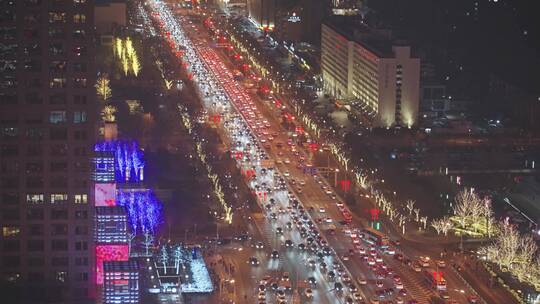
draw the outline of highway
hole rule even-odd
[[[320,176],[305,173],[303,167],[312,157],[311,152],[301,145],[280,126],[280,111],[272,102],[264,101],[252,94],[235,80],[231,72],[231,63],[215,49],[209,46],[211,41],[201,24],[192,24],[186,18],[165,16],[161,1],[152,1],[155,9],[153,16],[162,21],[162,29],[173,36],[179,30],[171,27],[181,25],[186,30],[182,42],[193,44],[186,51],[194,78],[200,81],[200,92],[209,116],[220,116],[222,133],[227,135],[232,157],[236,159],[240,168],[247,173],[246,179],[258,197],[264,213],[260,215],[253,215],[252,232],[256,237],[241,250],[230,247],[237,254],[231,254],[240,272],[252,280],[247,296],[250,301],[259,298],[259,281],[268,276],[261,298],[261,302],[280,303],[276,298],[283,291],[285,303],[304,303],[308,300],[303,293],[309,288],[313,290],[313,303],[360,303],[353,298],[394,300],[398,303],[413,300],[424,304],[436,293],[427,286],[425,277],[400,262],[377,246],[373,248],[371,257],[378,260],[372,268],[361,257],[361,250],[369,251],[370,245],[363,240],[355,247],[349,232],[361,231],[362,223],[356,219],[350,224],[340,224],[347,208],[325,179]],[[445,273],[450,297],[458,303],[467,303],[467,296],[473,293],[449,270]],[[397,251],[414,261],[421,255],[419,248],[398,248]],[[401,282],[407,292],[399,291],[397,282]],[[270,253],[278,250],[279,258],[273,258]],[[343,291],[336,290],[336,283],[342,283]],[[393,289],[385,295],[380,294],[382,289]],[[272,292],[272,283],[276,283],[277,292]],[[264,244],[263,248],[256,248],[259,240]],[[307,281],[310,276],[316,279],[311,284]],[[391,238],[396,241],[400,236],[392,234]],[[300,244],[304,244],[308,248],[302,249]],[[290,283],[292,291],[286,290]],[[328,274],[333,271],[335,278]],[[386,273],[380,274],[385,267]]]

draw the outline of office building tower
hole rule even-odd
[[[2,16],[0,22],[0,221],[2,232],[0,243],[0,278],[3,284],[11,284],[10,292],[20,291],[17,303],[54,301],[83,303],[95,296],[93,225],[94,213],[91,158],[96,136],[97,107],[94,88],[95,78],[93,20],[94,0],[13,0],[0,2]],[[10,295],[3,294],[4,300]]]
[[[419,103],[420,77],[420,60],[412,56],[410,46],[404,45],[391,39],[388,32],[372,30],[345,17],[341,17],[324,22],[322,26],[321,51],[321,67],[325,90],[332,95],[340,99],[351,101],[352,108],[372,117],[375,126],[384,127],[390,127],[395,125],[410,127],[417,122]]]

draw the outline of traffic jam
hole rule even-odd
[[[286,271],[278,279],[266,275],[258,284],[258,303],[287,303],[294,288],[306,299],[319,303],[318,299],[324,297],[330,303],[335,303],[335,299],[345,303],[377,303],[391,300],[395,303],[419,303],[409,295],[400,276],[384,262],[390,257],[417,270],[416,265],[421,265],[419,272],[425,272],[426,281],[433,285],[434,290],[444,294],[446,283],[441,272],[431,270],[431,261],[425,258],[412,262],[397,251],[400,243],[391,241],[385,235],[372,228],[353,228],[351,212],[336,195],[326,181],[315,172],[305,172],[305,178],[314,178],[328,194],[334,198],[335,205],[341,213],[342,219],[331,218],[322,207],[317,210],[310,208],[306,209],[296,194],[302,189],[303,180],[294,180],[288,171],[281,173],[273,166],[264,143],[277,137],[270,132],[271,125],[263,116],[247,92],[234,78],[214,49],[199,45],[195,46],[164,2],[155,0],[151,4],[155,18],[173,50],[178,51],[181,60],[197,85],[208,115],[217,115],[230,141],[230,152],[247,179],[248,183],[259,202],[269,223],[274,230],[270,260],[281,260],[283,254],[302,262],[297,272],[304,276],[302,280],[306,284],[298,284],[298,280],[292,280]],[[344,254],[338,255],[319,228],[322,224],[331,225],[329,231],[333,234],[342,233],[350,237],[351,248]],[[372,272],[364,277],[351,275],[344,263],[352,259],[357,259],[365,264]],[[288,148],[293,155],[304,157],[304,150],[288,141]],[[251,257],[248,263],[257,268],[262,262],[256,257]],[[262,244],[255,245],[261,249],[266,245]],[[339,229],[332,223],[340,223]],[[443,268],[443,264],[437,264],[437,268]]]

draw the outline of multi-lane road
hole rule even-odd
[[[244,171],[253,170],[255,177],[247,178],[259,200],[264,213],[252,216],[251,233],[255,238],[243,245],[230,245],[227,250],[234,252],[231,256],[249,287],[238,293],[238,302],[245,300],[252,303],[255,299],[270,303],[278,302],[281,290],[285,301],[289,303],[304,303],[309,300],[305,290],[311,290],[314,303],[344,303],[350,300],[354,302],[383,300],[428,302],[430,298],[437,295],[434,288],[429,286],[423,271],[417,272],[377,246],[370,251],[371,245],[360,239],[359,246],[354,246],[350,233],[362,228],[362,223],[356,219],[352,223],[341,224],[346,207],[324,178],[305,173],[302,166],[310,160],[310,150],[297,143],[280,125],[281,110],[268,100],[261,100],[235,80],[231,73],[232,65],[221,51],[211,47],[211,39],[200,24],[193,23],[183,16],[175,16],[174,21],[185,30],[188,39],[183,43],[192,43],[193,55],[205,65],[205,77],[210,77],[216,82],[203,84],[209,115],[223,115],[223,131],[232,153]],[[466,303],[474,291],[467,287],[455,272],[443,270],[449,297],[459,303]],[[394,246],[395,250],[415,262],[422,252],[416,248]],[[362,255],[373,258],[376,266],[371,265]],[[230,104],[220,106],[218,101],[229,100]],[[400,236],[391,234],[391,238],[397,240]],[[167,33],[175,32],[166,25]],[[259,286],[265,277],[264,288]],[[388,294],[383,295],[381,291],[386,289]],[[156,0],[154,5],[164,5]],[[437,267],[431,262],[431,268]],[[214,94],[213,89],[220,91]]]

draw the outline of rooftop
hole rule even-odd
[[[392,37],[391,32],[388,30],[373,29],[364,24],[357,16],[335,16],[324,21],[324,24],[345,37],[347,40],[356,42],[379,57],[382,58],[395,57],[391,47],[402,44],[393,40]]]

